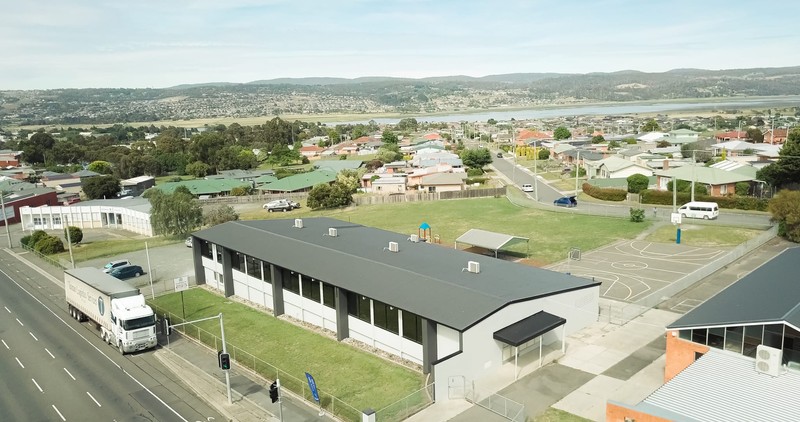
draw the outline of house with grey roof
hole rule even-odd
[[[735,193],[735,189],[736,183],[745,182],[750,183],[755,181],[755,170],[750,173],[742,171],[728,171],[720,168],[708,167],[696,165],[690,165],[682,167],[656,171],[658,189],[666,191],[669,183],[674,178],[681,180],[703,184],[707,186],[708,191],[710,196],[723,196],[729,193]]]
[[[424,373],[431,373],[435,382],[435,401],[448,401],[448,379],[459,379],[466,383],[491,377],[501,377],[507,383],[514,382],[504,369],[514,369],[515,377],[519,357],[533,365],[562,356],[566,337],[597,320],[600,282],[420,241],[419,234],[401,234],[325,217],[324,218],[235,221],[222,224],[194,233],[192,250],[197,283],[207,285],[227,297],[236,296],[265,308],[274,316],[287,315],[302,322],[333,332],[338,340],[352,339],[419,365]]]
[[[689,421],[800,420],[800,409],[797,405],[797,393],[800,389],[800,285],[797,281],[797,263],[800,258],[800,247],[788,249],[667,326],[666,341],[665,384],[637,405],[609,402],[607,408],[608,421],[621,421],[625,418],[651,421],[670,420]]]
[[[586,163],[587,175],[591,178],[602,178],[606,179],[613,178],[626,178],[634,174],[641,174],[648,177],[653,175],[652,169],[638,164],[632,161],[619,156],[612,156],[599,160]]]

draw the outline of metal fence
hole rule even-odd
[[[376,411],[376,420],[382,422],[398,422],[406,419],[416,413],[427,407],[433,403],[433,397],[434,383],[430,383],[424,387],[412,393],[396,402]]]
[[[227,342],[227,350],[233,360],[240,366],[248,369],[269,380],[281,379],[281,387],[292,392],[315,406],[316,402],[307,384],[307,378],[299,378],[259,358],[236,345]],[[318,388],[318,393],[321,407],[327,412],[343,420],[350,421],[360,421],[362,417],[362,411],[352,406],[338,398]],[[205,330],[194,323],[174,328],[174,330],[192,338],[216,350],[222,350],[222,339],[215,334]],[[172,313],[151,303],[159,315],[168,315],[172,323],[181,323],[186,321],[178,315]]]
[[[57,260],[47,255],[42,254],[31,247],[20,242],[21,247],[25,250],[33,254],[38,258],[48,263],[49,264],[54,266],[63,270],[70,268]]]
[[[268,202],[277,199],[288,199],[298,201],[304,199],[308,196],[308,192],[298,192],[294,193],[268,194],[260,194],[240,196],[224,196],[200,199],[195,200],[202,206],[205,205],[228,204],[242,204],[258,202]]]
[[[488,410],[510,421],[517,422],[525,422],[526,418],[524,405],[511,399],[497,393],[481,394],[476,391],[474,380],[465,392],[465,397],[469,402]]]
[[[506,186],[495,188],[489,188],[471,189],[456,191],[432,192],[418,192],[402,194],[382,195],[375,195],[353,196],[354,205],[363,205],[410,202],[425,201],[431,201],[453,199],[461,199],[485,197],[500,197],[506,195]]]

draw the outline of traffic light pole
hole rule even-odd
[[[279,421],[283,422],[282,413],[282,396],[280,387],[280,383],[279,379],[276,379],[277,388],[278,394],[279,417]]]

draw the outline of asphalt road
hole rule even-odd
[[[0,356],[0,373],[4,374],[0,393],[0,411],[3,420],[57,421],[78,420],[153,421],[207,421],[209,417],[219,420],[224,419],[181,386],[168,378],[168,369],[159,366],[158,361],[146,352],[123,357],[114,349],[101,341],[92,323],[80,324],[69,318],[63,298],[63,290],[28,267],[20,264],[4,253],[0,253]]]

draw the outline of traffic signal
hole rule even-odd
[[[272,404],[278,401],[279,397],[279,389],[276,381],[271,384],[269,389],[269,393],[271,400]]]
[[[163,320],[164,326],[164,332],[166,336],[169,336],[171,332],[170,324],[171,322],[169,318],[167,317],[166,316]]]
[[[230,354],[221,352],[219,355],[219,364],[221,369],[225,370],[229,370],[231,366],[230,358]]]

